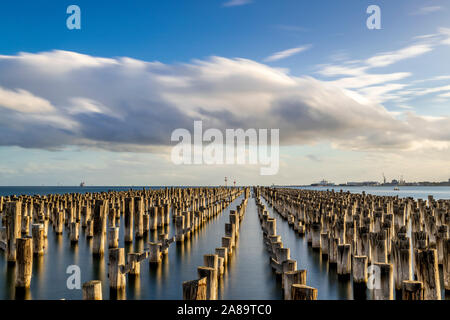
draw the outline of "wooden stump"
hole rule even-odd
[[[424,300],[424,291],[422,282],[418,281],[406,280],[402,282],[402,300]]]
[[[292,285],[291,294],[292,300],[317,300],[317,289],[315,288],[310,287],[306,285],[298,284],[294,284]]]
[[[16,269],[15,286],[23,288],[29,288],[31,283],[32,272],[33,254],[33,241],[31,237],[24,237],[22,238],[17,238],[17,246],[16,265]]]
[[[293,284],[297,284],[306,285],[307,270],[295,270],[297,271],[293,271],[285,272],[283,275],[283,283],[284,299],[287,300],[292,300],[292,286]]]
[[[351,245],[349,244],[345,244],[341,245],[338,245],[337,251],[338,255],[337,264],[337,274],[340,275],[344,275],[346,276],[351,274]]]
[[[108,238],[108,246],[110,249],[113,248],[118,248],[119,246],[119,227],[111,227],[110,229],[109,227]]]
[[[196,280],[191,281],[183,282],[183,300],[207,300],[207,279],[208,278],[204,277],[202,279]]]
[[[353,282],[358,284],[367,283],[368,277],[368,257],[366,256],[354,256],[353,259],[352,270],[353,268]]]
[[[200,278],[206,277],[207,280],[206,285],[207,286],[206,293],[206,299],[209,300],[217,300],[218,290],[217,272],[216,269],[208,267],[204,267],[202,266],[197,269],[199,277]]]
[[[32,227],[33,247],[33,253],[37,255],[43,255],[44,253],[44,226],[41,224],[33,224]]]
[[[424,287],[424,294],[425,300],[440,300],[441,298],[440,282],[439,277],[438,262],[437,253],[436,249],[431,249],[427,250],[420,250],[416,251],[416,264],[417,280],[422,282]]]
[[[450,291],[450,239],[446,239],[443,243],[443,274],[444,286],[446,291]]]
[[[393,268],[391,264],[381,263],[375,263],[373,264],[378,271],[375,276],[379,278],[375,280],[375,287],[373,291],[373,296],[374,300],[393,300],[394,287],[393,278]]]
[[[84,282],[82,288],[83,300],[102,300],[102,288],[101,281],[97,280],[90,280],[92,281]]]
[[[122,272],[125,264],[124,248],[115,248],[113,249],[109,249],[109,280],[111,289],[120,289],[125,288],[126,284],[126,275]]]

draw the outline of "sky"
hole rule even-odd
[[[88,185],[221,185],[225,176],[239,185],[308,184],[324,179],[337,183],[352,181],[382,181],[383,175],[389,180],[402,177],[408,181],[447,181],[450,176],[450,3],[444,0],[348,1],[264,0],[113,1],[87,1],[15,0],[0,3],[0,185],[76,185],[83,181]],[[171,134],[177,127],[192,131],[195,120],[202,120],[205,128],[230,129],[279,129],[280,143],[279,171],[274,175],[260,175],[260,164],[226,165],[176,165],[171,160]],[[75,4],[81,9],[81,29],[68,30],[66,8]],[[371,5],[379,5],[381,12],[381,29],[369,30],[365,24],[370,15],[365,10]]]

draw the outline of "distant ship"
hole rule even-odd
[[[395,192],[396,191],[399,191],[401,189],[398,187],[394,187]]]
[[[81,182],[80,185],[80,187],[85,187],[85,182]]]

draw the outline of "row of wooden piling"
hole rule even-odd
[[[373,299],[384,300],[393,299],[395,290],[402,295],[402,299],[418,299],[437,300],[442,299],[438,266],[442,265],[445,290],[450,290],[450,241],[449,237],[450,219],[450,200],[434,200],[431,196],[426,200],[372,195],[368,194],[353,194],[349,192],[322,191],[282,188],[258,188],[257,190],[266,200],[293,228],[300,235],[306,235],[308,244],[315,250],[320,250],[322,255],[327,258],[329,265],[337,265],[337,274],[342,277],[351,277],[355,285],[369,288]]]
[[[175,241],[184,241],[210,218],[218,214],[235,199],[238,193],[243,191],[238,188],[167,188],[157,190],[148,189],[113,192],[56,195],[16,196],[0,197],[0,213],[2,225],[0,229],[0,249],[6,250],[8,262],[17,264],[15,286],[29,288],[31,281],[33,255],[43,255],[47,246],[47,237],[50,224],[56,234],[60,235],[67,229],[71,243],[76,245],[80,236],[80,229],[84,229],[86,238],[93,238],[92,255],[101,257],[108,247],[109,266],[108,264],[109,284],[111,289],[120,289],[125,287],[125,274],[139,276],[140,262],[148,258],[150,263],[160,263],[162,255],[167,254],[169,245]],[[119,227],[122,216],[124,221],[124,244],[130,243],[141,238],[151,230],[159,230],[170,223],[170,211],[177,227],[177,236],[170,239],[168,234],[163,232],[158,237],[158,242],[150,242],[147,249],[142,252],[130,252],[125,263],[125,248],[119,248]],[[97,279],[85,284],[83,297],[98,299],[101,286]],[[184,220],[177,224],[177,220]]]
[[[307,285],[307,270],[297,270],[297,261],[290,258],[290,249],[285,247],[284,246],[280,235],[277,235],[276,228],[276,218],[270,216],[265,205],[261,201],[259,191],[257,188],[254,192],[257,208],[259,218],[263,232],[263,237],[266,248],[270,256],[270,265],[275,272],[276,276],[281,278],[281,282],[283,291],[283,298],[286,300],[317,300],[317,296],[318,292],[316,288],[311,287]]]
[[[236,207],[236,210],[230,210],[229,218],[229,222],[225,224],[225,235],[221,240],[221,247],[216,248],[214,254],[207,254],[203,256],[204,260],[204,265],[197,268],[199,279],[190,281],[183,282],[182,286],[183,296],[184,300],[218,300],[218,288],[219,280],[222,276],[237,244],[241,222],[246,211],[250,191],[250,187],[243,190],[244,194],[244,198],[241,203],[241,204]]]

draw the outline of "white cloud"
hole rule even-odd
[[[440,11],[444,9],[442,6],[424,6],[426,7],[422,7],[416,11],[411,14],[413,15],[424,15]]]
[[[424,54],[428,52],[432,51],[432,46],[429,44],[416,44],[393,52],[383,53],[370,58],[366,62],[368,66],[372,68],[377,67],[384,67],[406,59],[416,57]]]
[[[252,0],[231,0],[222,4],[224,5],[222,6],[227,7],[240,6],[248,4],[252,2]]]
[[[213,127],[223,130],[227,128],[279,128],[282,145],[302,145],[329,141],[336,147],[363,150],[407,150],[422,144],[425,140],[441,147],[450,141],[449,117],[431,121],[411,112],[399,118],[371,99],[400,89],[400,85],[377,86],[363,94],[342,88],[342,83],[323,82],[310,77],[293,77],[286,70],[274,68],[246,59],[230,59],[218,57],[181,64],[172,65],[134,60],[126,58],[106,59],[60,51],[0,57],[0,86],[4,92],[0,97],[0,145],[52,149],[73,146],[102,149],[120,152],[164,152],[170,144],[171,132],[178,127],[192,130],[193,120],[204,119],[204,128]],[[28,97],[32,91],[34,101],[48,101],[46,113],[32,113],[11,103],[23,96]],[[390,75],[369,75],[365,84],[373,84],[406,77],[407,73]],[[56,56],[55,69],[65,60],[64,70],[54,71],[50,57]],[[356,87],[352,79],[349,87]],[[35,61],[42,61],[46,68]]]
[[[53,111],[54,109],[50,102],[34,95],[28,91],[21,89],[13,90],[9,90],[5,89],[0,86],[0,107],[7,108],[16,111],[24,113],[44,113]]]
[[[441,43],[446,45],[450,45],[450,28],[439,28],[439,31],[440,35],[444,36],[444,38],[441,42]]]
[[[276,61],[287,58],[294,55],[304,51],[308,50],[313,46],[308,44],[308,45],[298,47],[285,50],[277,52],[268,57],[263,60],[266,62],[271,62]]]

